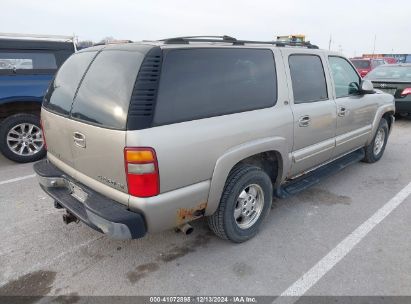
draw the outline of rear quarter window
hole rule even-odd
[[[274,58],[271,50],[265,49],[205,49],[180,49],[170,50],[165,52],[154,120],[154,125],[161,125],[247,111],[275,106],[277,95],[277,84]]]
[[[58,67],[55,54],[51,52],[39,51],[0,51],[0,74],[37,74],[52,73],[56,71]]]

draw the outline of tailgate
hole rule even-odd
[[[59,168],[90,188],[124,204],[128,204],[128,192],[124,158],[124,151],[126,139],[126,127],[128,110],[132,93],[139,68],[144,57],[144,53],[137,51],[110,49],[97,51],[93,50],[73,55],[62,67],[58,73],[54,82],[46,96],[43,112],[45,135],[49,153],[57,159],[50,158]],[[55,114],[50,112],[60,112]]]
[[[69,124],[69,129],[72,130],[71,138],[74,167],[77,171],[89,177],[118,190],[127,193],[127,183],[124,162],[125,131],[107,129],[73,120],[68,120]]]

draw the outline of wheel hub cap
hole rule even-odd
[[[374,155],[376,156],[381,152],[384,145],[385,139],[385,132],[383,129],[379,129],[376,135],[374,145]]]
[[[236,204],[234,211],[234,218],[239,228],[244,229],[249,228],[256,223],[260,216],[264,205],[264,194],[262,189],[259,185],[255,184],[251,184],[244,188],[240,193],[237,199]]]
[[[35,154],[41,151],[44,145],[44,141],[41,130],[38,126],[28,123],[23,123],[15,126],[10,129],[7,135],[7,140],[6,138],[8,148],[14,153],[20,156],[30,156]]]

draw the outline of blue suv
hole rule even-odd
[[[31,162],[44,157],[46,150],[40,123],[40,112],[42,101],[47,89],[57,70],[70,55],[74,53],[75,47],[72,42],[52,41],[46,40],[0,39],[0,150],[5,157],[17,162]]]

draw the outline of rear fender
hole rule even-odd
[[[277,181],[275,187],[279,185],[285,178],[285,176],[289,169],[291,162],[290,154],[288,148],[290,145],[285,138],[279,137],[271,137],[269,138],[265,138],[241,144],[230,149],[219,158],[218,158],[213,172],[205,215],[210,215],[214,213],[218,207],[225,183],[232,168],[241,161],[249,157],[263,152],[274,151],[278,152],[281,156],[278,166],[279,169]]]

